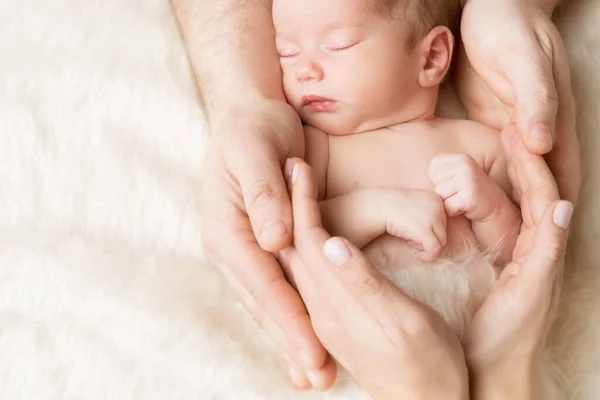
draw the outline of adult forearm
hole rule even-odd
[[[274,32],[271,13],[272,0],[171,0],[172,5],[185,41],[189,58],[199,86],[203,102],[210,121],[227,116],[232,109],[243,108],[251,102],[266,98],[284,100],[278,57],[274,42]]]

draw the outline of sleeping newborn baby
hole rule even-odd
[[[510,188],[499,132],[472,121],[441,118],[435,115],[439,88],[450,68],[454,47],[454,34],[459,26],[461,0],[274,0],[273,17],[286,97],[304,122],[306,145],[304,158],[315,171],[324,226],[333,235],[344,236],[364,250],[367,255],[389,278],[409,295],[430,305],[441,314],[459,335],[486,295],[495,278],[495,268],[501,268],[510,260],[521,222],[519,210],[508,197]]]

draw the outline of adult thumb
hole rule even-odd
[[[558,97],[554,79],[552,55],[544,52],[538,43],[532,43],[526,56],[514,57],[507,72],[515,99],[515,122],[518,130],[527,148],[532,152],[538,154],[547,154],[552,148],[558,102]]]

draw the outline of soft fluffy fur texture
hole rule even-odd
[[[206,134],[185,53],[167,0],[1,0],[0,5],[0,149],[0,345],[0,399],[362,399],[365,394],[348,378],[330,392],[295,391],[289,384],[285,370],[270,342],[236,301],[217,273],[204,260],[201,248],[199,186]],[[566,398],[591,400],[600,398],[600,270],[597,266],[600,213],[595,201],[600,192],[600,147],[598,103],[600,96],[600,6],[597,1],[573,0],[559,15],[558,22],[568,47],[577,102],[584,172],[581,203],[573,227],[560,314],[546,352],[555,364]]]

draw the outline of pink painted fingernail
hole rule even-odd
[[[290,365],[289,366],[289,374],[292,381],[295,385],[299,385],[301,380],[301,375],[299,371],[294,366]]]
[[[351,259],[351,254],[348,248],[341,238],[329,238],[324,245],[324,252],[327,257],[332,263],[338,267],[344,266]]]
[[[553,219],[555,224],[560,227],[564,229],[568,229],[571,219],[573,212],[573,206],[570,202],[566,201],[560,201],[555,208],[553,215]]]
[[[291,176],[293,167],[293,163],[291,159],[289,158],[288,158],[285,163],[284,166],[284,173],[285,179],[287,179]]]
[[[292,183],[296,183],[295,182],[298,176],[298,165],[296,164],[294,164],[291,175]]]
[[[311,370],[307,370],[306,373],[307,377],[313,388],[318,388],[320,383],[321,377],[320,379],[319,372],[317,371]]]

